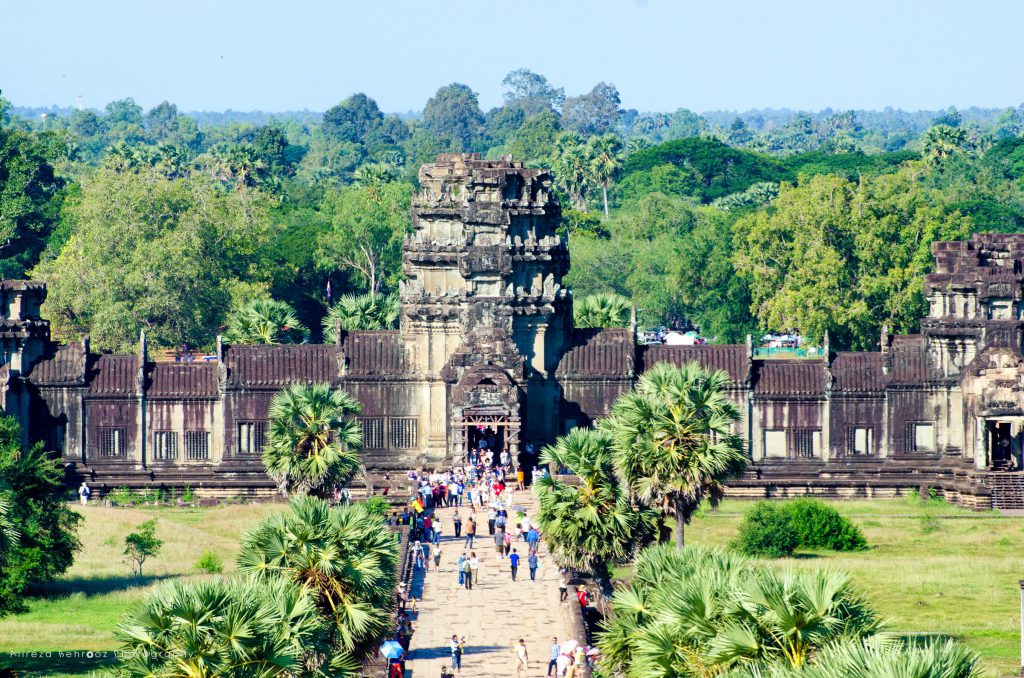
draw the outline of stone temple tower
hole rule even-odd
[[[404,241],[401,331],[412,371],[424,380],[420,402],[430,409],[426,444],[432,456],[445,447],[447,454],[457,457],[476,444],[480,435],[495,435],[499,446],[515,455],[522,440],[550,438],[556,430],[559,392],[553,375],[571,331],[571,300],[561,281],[569,266],[567,245],[556,232],[561,212],[551,193],[552,178],[546,170],[528,169],[510,159],[482,160],[478,154],[445,154],[419,171],[420,192],[413,198],[412,232]]]

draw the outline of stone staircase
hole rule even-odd
[[[992,492],[992,509],[1024,510],[1024,472],[996,472],[988,474],[986,481]]]

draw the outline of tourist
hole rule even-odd
[[[433,536],[432,542],[436,545],[440,543],[441,537],[441,522],[439,518],[434,518],[432,522],[432,526]]]
[[[427,542],[432,541],[433,518],[428,515],[423,520],[423,527],[425,536]]]
[[[87,505],[91,494],[91,489],[88,485],[86,481],[83,481],[78,491],[80,498],[80,503],[83,507]]]
[[[461,674],[461,668],[463,648],[456,635],[452,635],[450,643],[451,661],[451,668]]]
[[[462,520],[457,508],[452,518],[454,532],[456,539],[460,538],[461,534]]]
[[[511,549],[512,539],[511,534],[507,532],[503,532],[504,549],[504,553],[507,557]]]
[[[465,586],[464,578],[463,565],[468,559],[465,553],[462,553],[457,560],[458,584],[460,586]]]
[[[504,556],[504,535],[503,531],[496,532],[494,537],[494,541],[498,557],[500,561]]]
[[[516,490],[525,490],[525,471],[521,465],[516,472]]]
[[[435,567],[435,572],[439,571],[440,562],[441,556],[441,550],[439,544],[434,546],[433,553],[433,559]],[[531,568],[531,579],[533,579],[533,574],[534,570]]]
[[[496,518],[497,514],[494,508],[492,506],[488,511],[488,527],[489,535],[494,535],[496,526]]]
[[[423,558],[423,549],[419,540],[414,542],[411,550],[414,562],[414,569],[421,569],[424,567]]]
[[[560,574],[559,587],[558,585],[560,596],[560,602],[565,602],[568,596],[567,590],[568,586],[568,581],[566,573],[564,571]]]
[[[509,559],[511,568],[511,573],[512,581],[516,581],[516,579],[519,563],[520,557],[517,552],[516,549],[512,549]]]
[[[517,678],[525,678],[528,671],[528,654],[524,639],[521,638],[515,649],[516,665],[516,674]]]
[[[531,525],[530,528],[526,534],[525,538],[529,546],[529,551],[532,553],[536,553],[540,537],[535,525]]]
[[[496,515],[495,522],[495,529],[499,529],[503,531],[506,529],[507,521],[506,512],[503,510],[499,510]]]
[[[473,584],[478,584],[479,570],[479,562],[475,552],[471,552],[469,561],[470,569],[472,576],[472,580]]]
[[[473,548],[477,525],[475,518],[471,515],[467,523],[466,537],[464,547],[469,548]]]
[[[531,550],[528,557],[528,566],[530,574],[531,581],[536,581],[536,573],[539,566],[539,560],[536,551]]]
[[[588,593],[586,589],[583,585],[577,585],[577,593],[576,595],[579,602],[582,607],[586,608],[588,604]]]
[[[472,571],[472,562],[470,558],[466,558],[463,562],[462,566],[463,582],[466,589],[471,590],[473,582]]]
[[[557,661],[560,654],[560,646],[557,637],[552,637],[552,644],[550,650],[550,659],[547,672],[547,676],[551,676],[553,670],[557,669]]]

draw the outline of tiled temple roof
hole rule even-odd
[[[921,335],[895,335],[892,340],[890,351],[891,379],[890,383],[905,385],[922,384],[929,380],[933,371],[929,360],[925,338]]]
[[[866,393],[879,393],[883,392],[890,377],[883,371],[884,357],[881,352],[838,352],[831,362],[831,370],[834,380],[832,388],[833,392]]]
[[[27,375],[31,382],[39,386],[62,385],[74,384],[85,380],[85,346],[80,342],[75,342],[70,344],[50,346],[50,351],[35,363]]]
[[[559,377],[632,377],[634,368],[633,361],[634,342],[631,330],[624,328],[611,328],[602,330],[584,329],[573,330],[570,348],[563,355],[556,370]]]
[[[348,331],[342,335],[342,351],[345,357],[348,373],[354,375],[377,376],[396,376],[406,374],[409,368],[399,332],[395,331]]]
[[[294,383],[331,383],[336,380],[338,370],[335,345],[303,344],[295,345],[226,346],[224,350],[224,362],[228,370],[228,384],[235,386],[260,388],[265,387],[281,388]]]
[[[135,394],[135,384],[139,369],[139,358],[134,355],[124,355],[103,354],[93,357],[90,361],[88,394],[102,396],[130,396]]]
[[[728,372],[735,387],[741,385],[747,380],[749,365],[746,346],[742,345],[711,345],[689,346],[663,345],[648,345],[639,348],[639,371],[646,371],[659,362],[667,362],[678,366],[691,361],[695,361],[706,367],[711,367]]]
[[[761,361],[757,371],[757,379],[754,386],[754,395],[763,396],[823,396],[825,383],[824,360],[784,360],[770,359]]]
[[[217,363],[196,362],[192,363],[155,363],[150,366],[149,384],[147,394],[154,397],[216,397],[218,393],[218,367]]]

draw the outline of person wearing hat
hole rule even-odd
[[[576,596],[581,606],[585,608],[588,604],[588,593],[586,587],[582,585],[578,585],[576,588]]]

